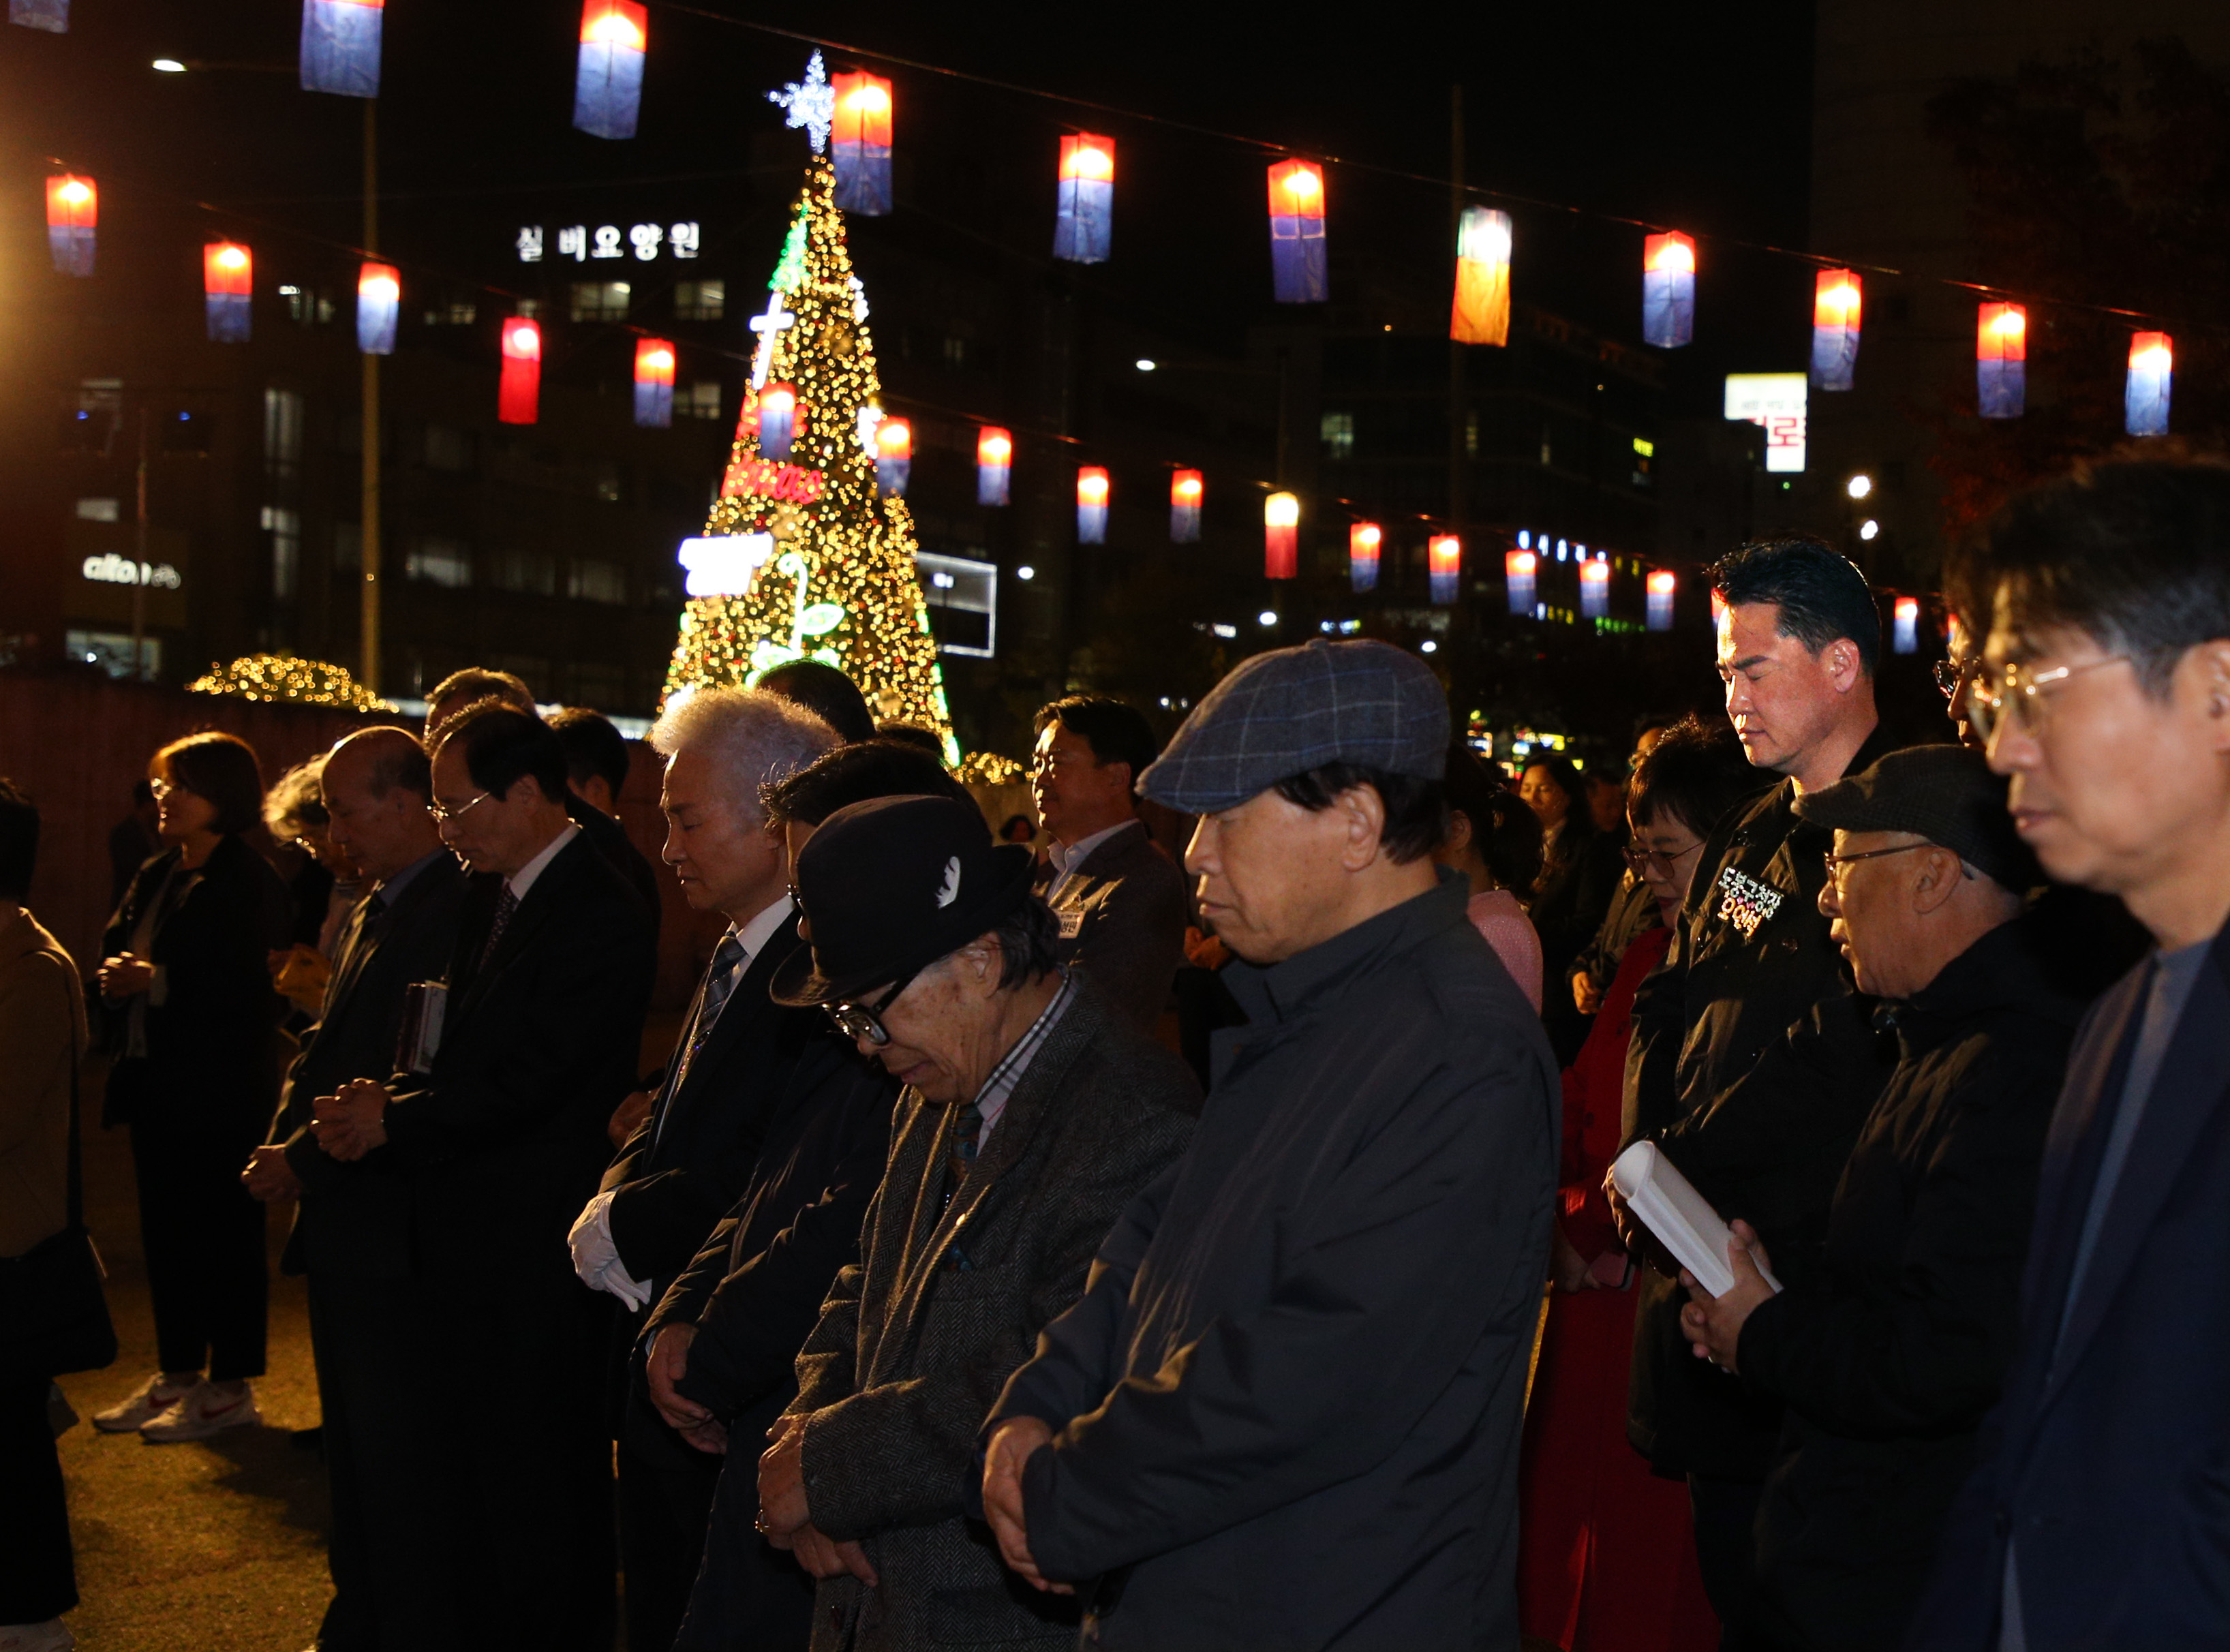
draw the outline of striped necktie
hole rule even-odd
[[[727,1001],[740,984],[746,954],[732,931],[725,936],[712,958],[703,988],[699,1010],[677,1073],[677,1087],[713,1029]]]
[[[486,968],[519,907],[519,899],[506,881],[497,904],[489,932],[479,958],[478,968]]]
[[[953,1133],[948,1145],[946,1204],[954,1197],[976,1158],[984,1117],[976,1100],[972,1100],[957,1112]]]

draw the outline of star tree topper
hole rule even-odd
[[[818,49],[810,55],[804,79],[766,94],[769,101],[786,108],[786,126],[806,130],[815,155],[826,152],[833,119],[835,96]]]

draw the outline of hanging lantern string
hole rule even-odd
[[[1445,197],[1453,188],[1465,197],[1657,233],[1681,228],[1605,210],[1449,179],[1366,159],[1355,159],[1317,150],[1301,151],[1279,142],[913,59],[766,23],[730,16],[675,0],[646,0],[656,10],[741,29],[876,63],[918,71],[1022,97],[1062,104],[1093,114],[1153,126],[1275,156],[1302,156],[1350,171],[1428,187]],[[2177,320],[2150,312],[2088,300],[2027,294],[2006,286],[1815,253],[1733,236],[1691,229],[1686,232],[1705,244],[1792,260],[1806,266],[1929,283],[1993,300],[2008,300],[2139,321],[2162,321],[2186,332],[2220,330],[2226,323]]]
[[[377,260],[422,279],[472,290],[513,303],[538,300],[538,295],[524,294],[390,252],[375,254],[353,243],[306,231],[292,223],[255,216],[233,207],[142,187],[106,171],[100,175],[100,186],[105,193],[161,201],[174,206],[185,206],[255,232],[257,241],[267,236],[347,255],[352,261]],[[753,353],[715,345],[691,342],[690,352],[749,365]],[[598,324],[633,338],[663,337],[651,327],[630,322],[607,322]],[[59,158],[46,157],[45,164],[69,170]],[[381,200],[407,198],[382,195]],[[359,200],[361,196],[332,198]]]

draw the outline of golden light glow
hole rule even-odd
[[[538,330],[529,323],[512,326],[507,334],[507,341],[512,356],[529,359],[538,356]]]
[[[1692,246],[1679,241],[1668,241],[1658,248],[1652,261],[1653,269],[1669,272],[1692,271],[1695,268],[1695,255]]]
[[[59,192],[62,199],[70,205],[81,205],[92,197],[92,190],[81,180],[72,178],[62,185]]]
[[[1859,301],[1858,291],[1847,283],[1831,289],[1821,296],[1821,302],[1835,309],[1847,313]]]
[[[1522,574],[1531,574],[1537,571],[1537,560],[1536,554],[1529,551],[1512,552],[1509,559],[1509,566],[1511,571]]]
[[[1012,451],[1012,442],[1006,435],[987,433],[979,440],[978,448],[979,462],[1002,464],[1009,461]]]
[[[2172,351],[2166,344],[2148,345],[2132,353],[2130,364],[2133,368],[2147,372],[2165,373],[2172,369]]]
[[[2020,309],[2008,307],[2001,313],[1991,323],[1992,330],[2001,337],[2010,338],[2023,335],[2026,328],[2026,316]]]
[[[1283,182],[1287,193],[1298,200],[1312,199],[1319,193],[1322,186],[1320,177],[1312,171],[1298,169],[1287,174]]]
[[[245,267],[248,261],[248,255],[244,249],[235,245],[227,245],[220,249],[216,255],[216,261],[220,267],[229,270],[237,270]]]
[[[660,350],[648,352],[641,358],[644,366],[656,372],[670,371],[675,365],[675,358],[670,351]]]
[[[360,282],[359,290],[361,297],[376,301],[393,302],[399,300],[399,283],[393,275],[377,274],[364,277]]]
[[[892,102],[889,92],[882,86],[871,80],[865,82],[851,93],[847,100],[848,106],[864,115],[878,114],[890,109]]]
[[[616,10],[611,10],[590,20],[582,36],[584,41],[640,51],[644,48],[646,37],[641,25],[626,13]]]
[[[1676,581],[1674,573],[1668,570],[1657,570],[1648,574],[1647,581],[1647,589],[1652,594],[1666,595],[1673,591]]]
[[[1300,511],[1299,500],[1291,493],[1280,492],[1269,494],[1265,500],[1264,517],[1266,527],[1291,527],[1298,525]]]
[[[393,713],[398,708],[354,681],[350,673],[339,665],[277,653],[239,657],[225,667],[213,663],[209,671],[189,685],[189,692],[235,696],[261,702],[306,704],[371,713]]]
[[[1112,152],[1098,142],[1080,142],[1070,152],[1064,168],[1064,176],[1103,181],[1112,178],[1113,169]]]
[[[831,160],[813,156],[795,213],[804,227],[796,279],[784,278],[780,306],[796,319],[774,335],[761,409],[779,395],[791,397],[800,429],[790,458],[821,479],[810,500],[778,499],[761,491],[725,494],[709,512],[706,535],[770,534],[775,552],[744,594],[687,600],[665,685],[667,697],[699,682],[746,687],[772,666],[803,656],[833,664],[856,681],[878,716],[933,729],[944,739],[948,762],[958,761],[933,635],[914,561],[916,537],[906,500],[878,492],[874,455],[858,437],[860,414],[881,397],[870,324],[858,308]],[[727,465],[732,476],[764,464],[755,419],[740,421]]]
[[[1086,468],[1080,471],[1078,481],[1078,497],[1080,503],[1097,506],[1105,502],[1108,495],[1110,483],[1106,472],[1099,468]]]
[[[1350,533],[1351,547],[1374,552],[1379,548],[1382,539],[1382,531],[1376,524],[1359,524]]]
[[[1173,491],[1181,503],[1196,503],[1201,497],[1204,489],[1202,479],[1196,474],[1180,474],[1174,481]]]

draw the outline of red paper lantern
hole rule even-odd
[[[634,399],[635,423],[641,428],[668,428],[671,424],[676,363],[675,347],[670,341],[645,338],[636,343],[634,368]]]
[[[499,421],[512,424],[532,424],[538,422],[539,379],[541,362],[541,336],[538,321],[516,316],[504,322],[501,335],[502,366],[499,393]]]
[[[65,172],[47,179],[46,196],[50,254],[55,269],[63,274],[87,278],[93,274],[97,213],[97,190],[92,179]]]
[[[1204,493],[1204,480],[1200,471],[1183,468],[1173,473],[1170,494],[1170,536],[1173,543],[1184,544],[1196,543],[1200,538],[1202,503]]]
[[[1436,605],[1451,605],[1457,600],[1460,579],[1461,547],[1460,538],[1452,534],[1431,536],[1428,541],[1428,579],[1431,602]]]
[[[248,342],[250,336],[253,259],[249,248],[227,240],[206,244],[204,251],[205,306],[208,336],[213,342]]]
[[[1351,525],[1350,533],[1350,566],[1351,590],[1359,593],[1374,590],[1377,582],[1383,530],[1376,522],[1358,522]]]
[[[1301,508],[1297,496],[1286,491],[1270,494],[1265,500],[1265,575],[1270,579],[1290,579],[1298,576],[1298,525]]]

